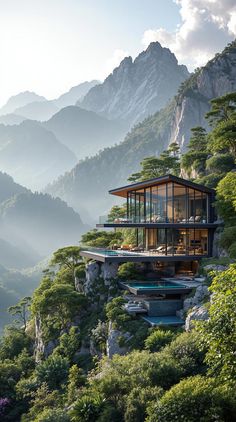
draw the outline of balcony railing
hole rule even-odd
[[[157,224],[157,223],[188,224],[197,224],[201,223],[204,224],[208,222],[206,215],[190,215],[188,218],[179,216],[177,217],[167,217],[163,215],[157,215],[142,217],[144,216],[133,216],[131,217],[127,216],[112,218],[106,215],[99,217],[99,224],[131,224],[150,223]]]
[[[108,248],[82,247],[82,252],[88,252],[94,255],[99,255],[107,257],[121,257],[125,256],[130,257],[134,256],[147,257],[153,257],[158,256],[156,257],[167,256],[205,256],[209,253],[200,246],[196,247],[191,247],[186,248],[180,246],[182,245],[174,246],[171,244],[162,245],[158,246],[154,249],[143,249],[139,247],[122,247],[114,249]]]

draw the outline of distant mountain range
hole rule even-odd
[[[63,172],[70,170],[76,164],[77,159],[74,153],[67,147],[58,141],[53,133],[49,131],[37,122],[27,120],[18,125],[8,126],[0,125],[0,169],[14,177],[17,182],[26,186],[32,189],[40,189]]]
[[[127,130],[127,126],[118,121],[110,120],[100,116],[92,111],[88,111],[76,106],[69,106],[64,108],[57,113],[48,121],[43,124],[46,129],[51,131],[55,135],[57,139],[73,151],[77,155],[78,160],[95,154],[101,149],[107,146],[111,146],[123,139]]]
[[[81,101],[90,89],[100,82],[96,80],[84,82],[72,88],[67,92],[63,94],[54,100],[47,100],[45,97],[37,95],[36,93],[28,91],[23,92],[11,97],[7,102],[0,110],[0,116],[3,116],[3,122],[0,118],[0,122],[4,124],[4,118],[9,121],[5,124],[19,124],[18,122],[10,123],[10,118],[5,116],[11,114],[18,115],[21,120],[29,119],[41,121],[44,121],[49,119],[62,108],[71,105],[75,105],[77,101]]]
[[[131,126],[156,112],[165,106],[168,101],[176,94],[179,86],[190,75],[185,65],[179,65],[175,56],[168,48],[164,48],[157,42],[152,42],[147,49],[137,56],[134,62],[131,57],[126,57],[114,71],[106,79],[103,83],[92,88],[78,105],[88,110],[91,110],[104,116],[110,119],[117,119],[125,121]]]
[[[71,105],[75,105],[77,101],[81,101],[84,97],[89,91],[92,88],[100,83],[101,82],[97,80],[94,80],[90,81],[86,81],[76,86],[72,87],[69,91],[57,98],[57,99],[53,100],[55,105],[60,109]]]
[[[79,211],[82,203],[87,212],[95,216],[105,212],[114,201],[107,193],[109,189],[126,183],[128,176],[139,169],[139,163],[145,157],[158,154],[172,142],[177,140],[183,152],[186,148],[189,140],[191,128],[200,125],[207,127],[204,115],[209,109],[211,99],[236,90],[236,41],[224,49],[222,53],[218,54],[203,67],[199,69],[182,84],[177,95],[165,108],[146,119],[133,128],[121,144],[104,150],[97,155],[78,164],[69,172],[48,187],[46,191],[55,196],[59,196]]]
[[[24,106],[30,103],[37,101],[38,102],[47,100],[46,99],[46,98],[42,96],[40,96],[33,92],[27,91],[18,94],[14,96],[10,97],[6,104],[1,108],[0,109],[0,115],[8,114],[10,113],[14,113],[16,109]]]
[[[82,232],[86,231],[87,227],[83,224],[78,213],[77,213],[59,198],[55,199],[46,194],[34,193],[20,185],[15,183],[13,179],[9,176],[0,172],[0,265],[9,268],[22,268],[28,266],[32,266],[44,257],[50,254],[56,249],[63,246],[77,243]]]

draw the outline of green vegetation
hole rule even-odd
[[[213,129],[208,136],[202,128],[194,128],[189,150],[182,159],[190,178],[195,170],[195,181],[205,180],[209,185],[217,184],[216,207],[225,224],[221,237],[221,245],[230,255],[217,261],[207,259],[205,263],[221,263],[228,266],[227,270],[210,275],[209,282],[212,296],[208,306],[210,320],[196,323],[196,328],[189,332],[167,328],[150,329],[144,321],[129,314],[123,309],[124,297],[120,295],[116,280],[104,281],[100,276],[88,286],[85,279],[85,262],[80,259],[80,247],[68,247],[57,250],[44,273],[40,284],[32,296],[32,303],[27,296],[9,309],[17,320],[13,326],[7,328],[0,342],[0,415],[3,420],[27,422],[111,422],[166,422],[174,420],[212,422],[218,421],[227,422],[234,420],[236,412],[235,378],[236,374],[235,348],[236,338],[235,314],[236,284],[236,264],[230,262],[236,257],[235,230],[236,225],[235,214],[236,208],[235,185],[235,154],[231,128],[235,123],[235,97],[226,96],[218,101],[214,100],[212,110],[208,117]],[[94,230],[83,235],[82,244],[105,247],[134,243],[132,230],[120,229],[112,232]],[[178,149],[172,144],[172,150],[163,152],[162,157],[146,160],[136,180],[151,176],[170,168],[178,173],[179,169]],[[106,343],[111,329],[117,333],[117,345],[125,352],[125,356],[115,355],[110,359],[106,356],[107,350]],[[134,279],[138,277],[136,265],[127,263],[120,266],[118,276],[123,279]],[[109,213],[109,219],[125,217],[125,206],[114,206]],[[220,149],[220,136],[225,136],[225,142]]]
[[[179,153],[179,145],[176,143],[172,143],[169,148],[161,153],[159,157],[154,156],[148,157],[143,159],[140,164],[142,168],[140,172],[135,173],[130,176],[128,180],[133,182],[145,180],[157,177],[168,174],[178,175],[180,170]]]

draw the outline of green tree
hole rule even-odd
[[[200,127],[195,127],[191,129],[192,135],[189,142],[188,147],[188,151],[182,155],[181,163],[181,167],[182,167],[190,174],[193,169],[200,175],[205,175],[206,165],[206,161],[209,154],[208,149],[208,141],[207,134],[205,129],[199,126]]]
[[[67,333],[70,328],[70,324],[75,316],[80,314],[84,310],[87,303],[86,297],[82,294],[76,292],[72,286],[64,284],[53,284],[41,293],[40,289],[36,290],[33,296],[32,309],[33,315],[41,315],[43,332],[45,339],[55,338],[63,329]]]
[[[176,335],[173,331],[157,329],[157,330],[152,331],[150,335],[146,338],[145,343],[145,348],[151,351],[152,352],[157,352],[161,350],[161,349],[172,341]]]
[[[81,258],[80,254],[81,248],[77,246],[69,246],[56,250],[58,251],[54,252],[53,257],[51,260],[50,265],[54,266],[58,264],[59,268],[66,266],[67,267],[73,271],[78,264],[80,261],[81,263]]]
[[[8,308],[8,312],[12,315],[17,317],[16,321],[18,323],[23,324],[24,330],[26,330],[27,320],[29,316],[29,310],[31,302],[31,297],[24,297],[24,298],[20,300],[17,304]]]
[[[235,355],[236,333],[236,309],[235,305],[236,297],[236,264],[232,264],[228,269],[216,275],[213,279],[212,285],[209,288],[213,294],[209,311],[209,320],[203,323],[199,328],[201,335],[203,344],[207,347],[206,360],[212,374],[217,374],[224,379],[235,380],[236,376],[236,360]]]
[[[227,225],[232,225],[236,224],[236,172],[229,172],[219,183],[216,190],[217,192],[217,202],[216,204],[218,213],[224,220]]]
[[[133,182],[145,180],[162,176],[171,173],[178,176],[180,170],[179,153],[179,149],[178,144],[172,143],[169,148],[169,149],[162,152],[159,157],[153,156],[144,158],[140,163],[141,167],[141,172],[134,173],[130,176],[128,180]]]
[[[213,128],[210,137],[210,147],[213,152],[219,152],[230,151],[236,159],[236,93],[234,92],[212,100],[211,103],[212,107],[211,111],[207,113],[206,117]]]
[[[69,363],[68,359],[57,354],[52,354],[54,355],[49,356],[46,360],[37,365],[35,372],[36,378],[40,385],[41,384],[46,383],[50,391],[61,388],[67,381],[69,373]]]
[[[86,381],[85,375],[84,375],[82,370],[75,364],[70,367],[68,379],[67,396],[68,403],[71,403],[75,401],[77,397],[78,391],[79,388],[85,384],[85,379]]]
[[[172,422],[173,420],[187,422],[209,422],[222,421],[229,422],[234,420],[236,408],[235,395],[231,389],[224,385],[219,386],[215,379],[198,376],[195,376],[182,381],[178,384],[174,386],[161,397],[159,401],[157,399],[156,403],[152,402],[147,410],[149,416],[146,419],[147,422]]]
[[[6,327],[4,334],[1,338],[0,341],[0,359],[4,360],[7,359],[13,360],[16,357],[25,349],[29,351],[32,345],[32,341],[31,338],[27,335],[25,333],[22,329],[15,327],[13,327],[9,326],[11,327]]]

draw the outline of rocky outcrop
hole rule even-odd
[[[129,339],[130,335],[129,333],[124,333],[117,329],[114,329],[110,320],[108,330],[108,336],[106,344],[106,353],[108,357],[108,358],[112,358],[114,354],[124,355],[128,352],[128,348],[126,346],[122,346],[121,347],[120,342],[121,337],[124,341]]]
[[[194,321],[203,321],[208,319],[209,315],[208,314],[208,310],[203,306],[205,305],[198,305],[200,306],[195,306],[192,310],[188,315],[185,321],[185,330],[188,331],[192,331],[190,330],[194,328]]]
[[[119,265],[116,263],[109,262],[107,263],[103,263],[101,266],[101,277],[104,279],[105,285],[110,285],[110,281],[118,276],[117,275]]]
[[[175,56],[169,49],[162,47],[158,42],[154,42],[149,45],[146,51],[143,52],[133,61],[131,57],[126,57],[114,71],[106,79],[103,83],[92,88],[85,97],[81,104],[83,108],[100,113],[111,119],[120,119],[129,121],[130,125],[142,120],[147,116],[154,113],[166,105],[167,101],[176,94],[180,83],[186,79],[189,75],[186,66],[179,65]]]
[[[193,296],[185,299],[183,303],[183,311],[186,312],[188,311],[195,306],[200,304],[203,300],[208,299],[210,296],[210,294],[207,286],[206,285],[202,285],[197,287]]]
[[[34,348],[35,360],[36,362],[40,362],[42,358],[43,357],[47,357],[51,354],[58,343],[57,341],[49,341],[46,345],[43,339],[42,330],[42,322],[40,317],[39,315],[35,317],[35,343]]]
[[[171,125],[172,128],[169,143],[173,142],[174,140],[179,143],[182,151],[185,151],[191,135],[191,127],[202,126],[208,129],[208,125],[204,117],[210,108],[210,100],[230,92],[236,91],[236,69],[235,65],[236,57],[236,45],[225,49],[222,54],[217,54],[215,58],[208,62],[206,66],[197,71],[195,75],[191,76],[184,86],[177,99],[173,114],[173,117]]]

